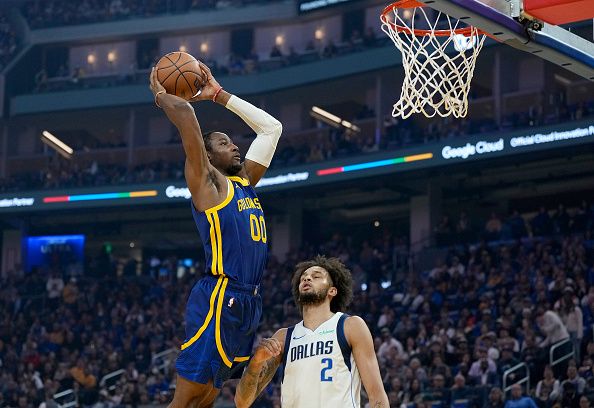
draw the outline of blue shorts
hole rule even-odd
[[[211,380],[216,388],[221,388],[224,381],[228,380],[233,367],[248,360],[251,353],[256,331],[261,317],[262,303],[258,286],[242,284],[224,277],[207,276],[197,282],[190,293],[186,309],[186,338],[181,347],[181,352],[176,363],[176,368],[179,375],[191,381],[204,384]]]

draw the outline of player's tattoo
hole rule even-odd
[[[372,406],[374,408],[383,408],[384,406],[384,404],[380,401],[375,402]]]
[[[236,392],[242,400],[249,400],[253,401],[261,392],[264,387],[270,382],[281,362],[280,358],[276,357],[272,357],[263,363],[262,368],[258,371],[253,370],[252,367],[248,366],[237,388]]]
[[[262,390],[272,379],[278,368],[280,361],[277,357],[272,357],[266,361],[265,365],[260,373],[258,384],[257,393],[255,394],[259,395]]]

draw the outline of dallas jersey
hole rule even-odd
[[[232,281],[259,286],[267,259],[267,234],[263,211],[254,189],[250,184],[248,180],[240,177],[227,177],[228,189],[227,197],[222,203],[203,212],[198,212],[192,204],[192,210],[193,216],[204,246],[207,273],[217,277],[226,276]]]
[[[304,327],[303,321],[287,330],[283,357],[284,369],[281,388],[281,404],[283,408],[350,407],[360,408],[360,394],[361,382],[359,373],[344,333],[344,322],[348,316],[342,313],[336,313],[333,317],[322,324],[314,331]]]

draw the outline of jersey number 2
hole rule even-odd
[[[326,382],[331,382],[332,380],[332,376],[327,372],[332,369],[333,361],[331,358],[325,358],[321,360],[321,364],[326,364],[326,366],[322,368],[321,373],[321,381]]]
[[[250,214],[250,231],[252,239],[257,242],[260,241],[263,243],[267,243],[267,238],[266,227],[264,219],[262,215],[258,217],[254,214]]]

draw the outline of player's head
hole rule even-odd
[[[237,174],[242,170],[241,159],[238,147],[233,142],[228,135],[222,132],[214,131],[203,133],[203,138],[210,163],[216,168],[226,174],[232,176]]]
[[[326,302],[330,302],[330,310],[333,312],[343,312],[350,303],[352,299],[352,279],[350,271],[338,258],[328,258],[318,255],[314,259],[302,262],[297,265],[292,280],[292,290],[295,302],[302,310],[304,306],[311,305],[318,305]]]

